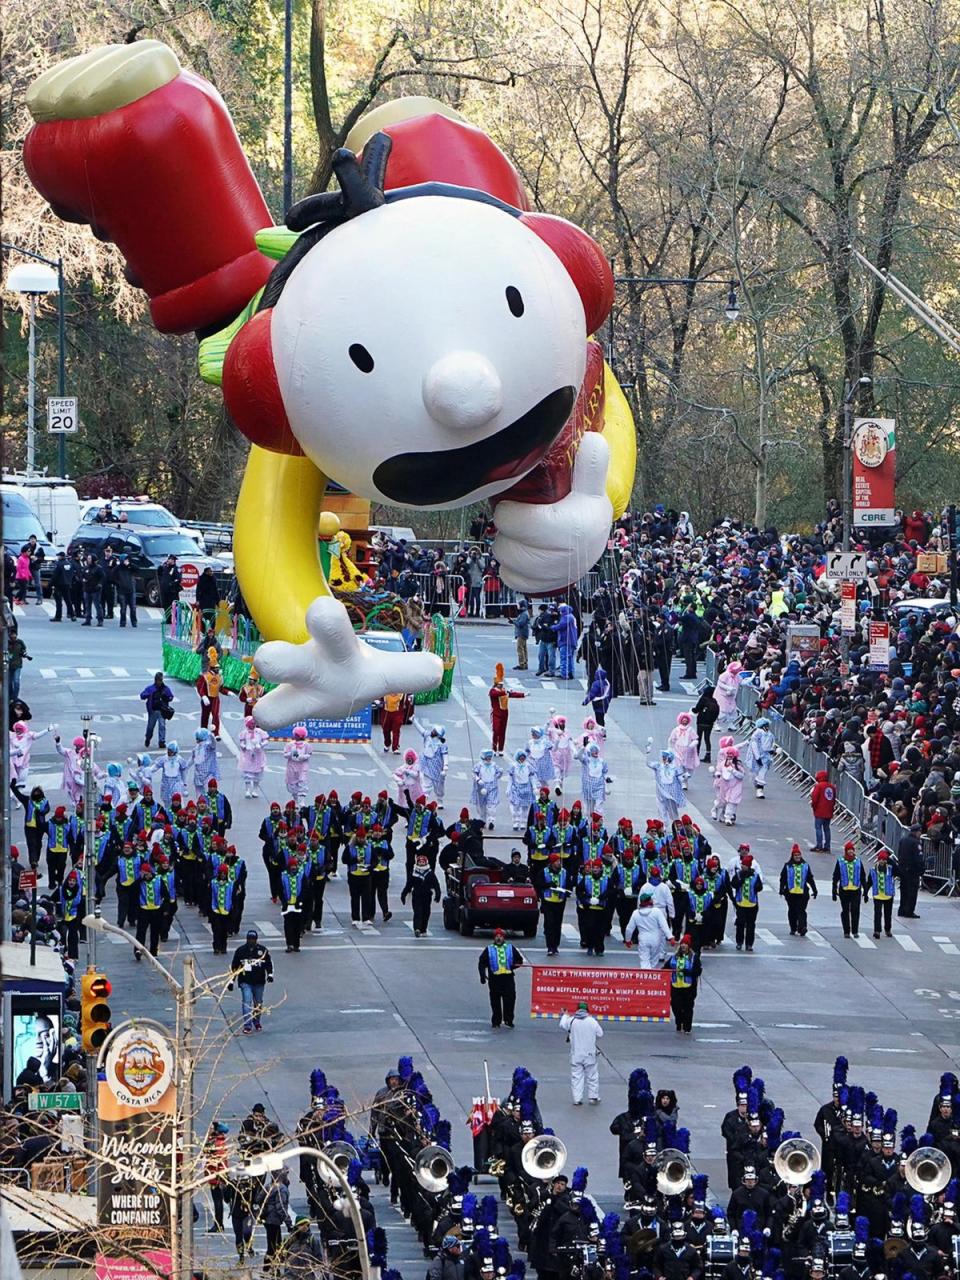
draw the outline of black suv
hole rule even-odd
[[[68,547],[70,555],[76,550],[84,556],[91,554],[102,561],[104,548],[109,545],[116,555],[128,555],[136,578],[138,599],[152,606],[159,606],[160,598],[157,570],[169,554],[177,557],[178,565],[194,564],[200,572],[212,565],[222,598],[229,598],[233,587],[233,572],[223,562],[200,553],[195,542],[187,536],[168,529],[131,531],[113,526],[85,525],[79,527]]]

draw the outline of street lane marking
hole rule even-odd
[[[580,934],[577,927],[569,923],[563,923],[561,930],[562,936],[570,940],[575,941],[579,944],[580,938]]]
[[[487,687],[485,681],[480,677],[476,675],[469,675],[468,678],[469,683],[475,687],[483,688]]]
[[[918,1050],[907,1048],[875,1047],[870,1047],[867,1051],[890,1054],[916,1054]]]
[[[120,667],[115,667],[111,666],[109,669],[114,676],[128,678],[129,676],[127,669]]]
[[[412,920],[406,920],[403,922],[413,933],[414,929]],[[421,936],[431,938],[435,936],[427,928]]]
[[[807,936],[813,943],[816,947],[830,947],[829,941],[820,933],[816,930],[808,928]]]
[[[783,947],[783,942],[767,928],[757,928],[756,932],[759,937],[770,946],[779,947]]]
[[[95,679],[95,674],[93,670],[87,667],[77,667],[76,670],[77,675],[85,679]]]
[[[939,943],[941,951],[946,954],[951,955],[960,955],[960,949],[954,944],[949,942]]]
[[[267,921],[255,921],[254,924],[258,931],[263,936],[273,938],[278,938],[283,936],[282,932],[274,923]]]
[[[920,952],[921,949],[913,939],[906,935],[898,934],[894,934],[893,938],[904,951],[911,952]]]
[[[932,941],[939,943],[943,943],[951,941],[948,936],[944,936],[932,935]]]
[[[57,673],[56,669],[45,668],[41,668],[40,671],[42,678],[47,679],[57,679]]]
[[[557,683],[553,680],[543,679],[541,686],[544,689],[556,690],[558,687]]]
[[[853,936],[853,941],[862,949],[876,949],[876,943],[870,938],[863,935]]]

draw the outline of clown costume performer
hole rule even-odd
[[[739,676],[743,669],[741,663],[735,661],[730,663],[718,677],[714,695],[720,709],[719,721],[723,724],[729,723],[737,716],[736,697],[740,682]]]
[[[711,816],[726,825],[735,825],[737,808],[742,799],[745,772],[736,747],[732,744],[722,750],[714,778],[714,790],[715,798]]]
[[[306,801],[308,786],[307,781],[312,748],[307,741],[307,730],[302,724],[293,728],[293,741],[287,744],[283,753],[286,761],[285,778],[287,791],[298,807],[302,807]]]
[[[530,808],[534,802],[534,775],[525,750],[520,748],[514,755],[514,760],[508,771],[510,780],[508,796],[512,820],[512,829],[517,832],[525,825]]]
[[[24,787],[29,777],[30,760],[33,742],[54,729],[53,725],[37,731],[30,730],[25,722],[17,721],[9,733],[10,753],[10,770],[11,782]]]
[[[527,749],[527,758],[534,777],[539,786],[548,786],[553,782],[555,775],[549,740],[543,728],[536,726],[531,729]]]
[[[80,735],[74,738],[69,748],[63,747],[59,736],[55,736],[55,748],[63,760],[62,787],[74,805],[83,800],[84,786],[84,767],[83,763],[86,751],[85,740]],[[104,771],[98,766],[94,764],[94,774],[99,784],[104,776]]]
[[[587,746],[591,741],[601,746],[604,743],[606,735],[604,727],[599,725],[594,716],[586,716],[582,723],[581,740],[583,746]]]
[[[195,745],[191,758],[194,770],[194,786],[198,795],[205,795],[209,779],[219,779],[220,774],[216,742],[209,729],[201,728],[195,731]]]
[[[131,767],[130,774],[132,779],[142,792],[149,785],[152,774],[152,759],[148,752],[142,752],[128,759],[128,763]]]
[[[404,752],[403,762],[393,774],[394,783],[397,790],[397,801],[403,803],[405,793],[415,797],[419,796],[425,792],[420,758],[415,750],[409,749]]]
[[[602,815],[608,788],[607,766],[597,742],[591,742],[574,754],[581,764],[581,792],[583,807],[586,812]]]
[[[109,762],[107,766],[106,775],[101,791],[101,799],[109,802],[112,808],[116,807],[124,797],[124,790],[122,772],[122,766],[116,762]]]
[[[493,830],[496,810],[500,799],[499,783],[504,771],[495,763],[493,750],[488,748],[481,751],[479,763],[474,767],[474,781],[471,796],[471,803],[481,821],[489,830]]]
[[[697,745],[697,738],[692,715],[683,711],[677,717],[677,722],[668,739],[668,746],[674,753],[675,759],[682,772],[682,785],[684,790],[688,789],[689,779],[700,763]]]
[[[566,778],[573,766],[574,758],[574,750],[573,741],[567,730],[566,717],[561,715],[555,715],[550,721],[547,727],[547,735],[550,745],[550,751],[553,764],[560,785],[558,794],[562,793],[562,789]]]
[[[260,794],[259,788],[266,764],[265,745],[269,739],[268,733],[257,726],[252,715],[247,715],[237,740],[239,752],[238,763],[244,782],[246,798],[257,798]]]
[[[765,782],[776,750],[774,737],[770,729],[770,720],[762,716],[756,722],[754,731],[746,745],[746,765],[753,776],[756,798],[765,799]]]
[[[161,804],[169,812],[174,794],[186,792],[188,788],[188,776],[191,759],[181,755],[177,741],[167,741],[166,751],[155,760],[150,768],[149,773],[159,772],[161,787]]]
[[[679,819],[679,806],[684,803],[683,788],[683,769],[676,759],[673,751],[668,748],[661,751],[659,761],[647,761],[647,766],[654,772],[655,790],[659,813],[664,824],[668,828]],[[646,749],[650,750],[649,742]]]
[[[439,724],[425,725],[414,718],[413,723],[421,735],[423,744],[420,756],[420,765],[424,781],[436,800],[439,809],[443,809],[443,801],[448,763],[448,746],[446,742],[444,726]]]

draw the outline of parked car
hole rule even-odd
[[[176,556],[180,567],[185,563],[195,565],[200,573],[208,566],[212,566],[223,598],[230,596],[233,585],[233,572],[222,562],[199,552],[194,541],[173,530],[147,528],[134,532],[126,526],[82,524],[69,545],[68,551],[80,550],[83,555],[91,553],[101,559],[105,547],[110,545],[115,553],[129,555],[137,581],[138,597],[153,606],[159,605],[160,599],[157,569],[170,554]]]
[[[41,571],[41,583],[48,588],[55,557],[60,548],[53,545],[47,537],[43,527],[34,509],[20,493],[4,487],[2,491],[2,518],[4,546],[16,556],[31,534],[35,535],[45,557]]]
[[[443,923],[447,930],[460,932],[462,936],[471,937],[477,928],[491,929],[499,927],[507,931],[520,932],[526,939],[536,936],[539,919],[539,909],[535,890],[530,883],[502,882],[500,868],[476,866],[466,853],[462,853],[459,862],[452,864],[446,871],[446,894],[443,899]]]
[[[116,524],[122,528],[128,528],[175,531],[191,539],[198,549],[205,550],[203,536],[199,528],[183,524],[169,509],[145,496],[87,500],[80,504],[81,515],[80,519],[82,524]]]
[[[199,535],[202,540],[203,548],[209,555],[222,557],[224,553],[232,554],[234,533],[232,524],[215,522],[184,520],[181,527],[191,536]]]

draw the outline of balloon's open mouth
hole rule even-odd
[[[386,460],[377,467],[373,476],[375,486],[385,497],[402,505],[427,507],[455,501],[486,485],[517,479],[541,461],[569,417],[576,399],[576,389],[569,386],[551,392],[524,415],[494,435],[470,445],[455,449],[400,454]]]

